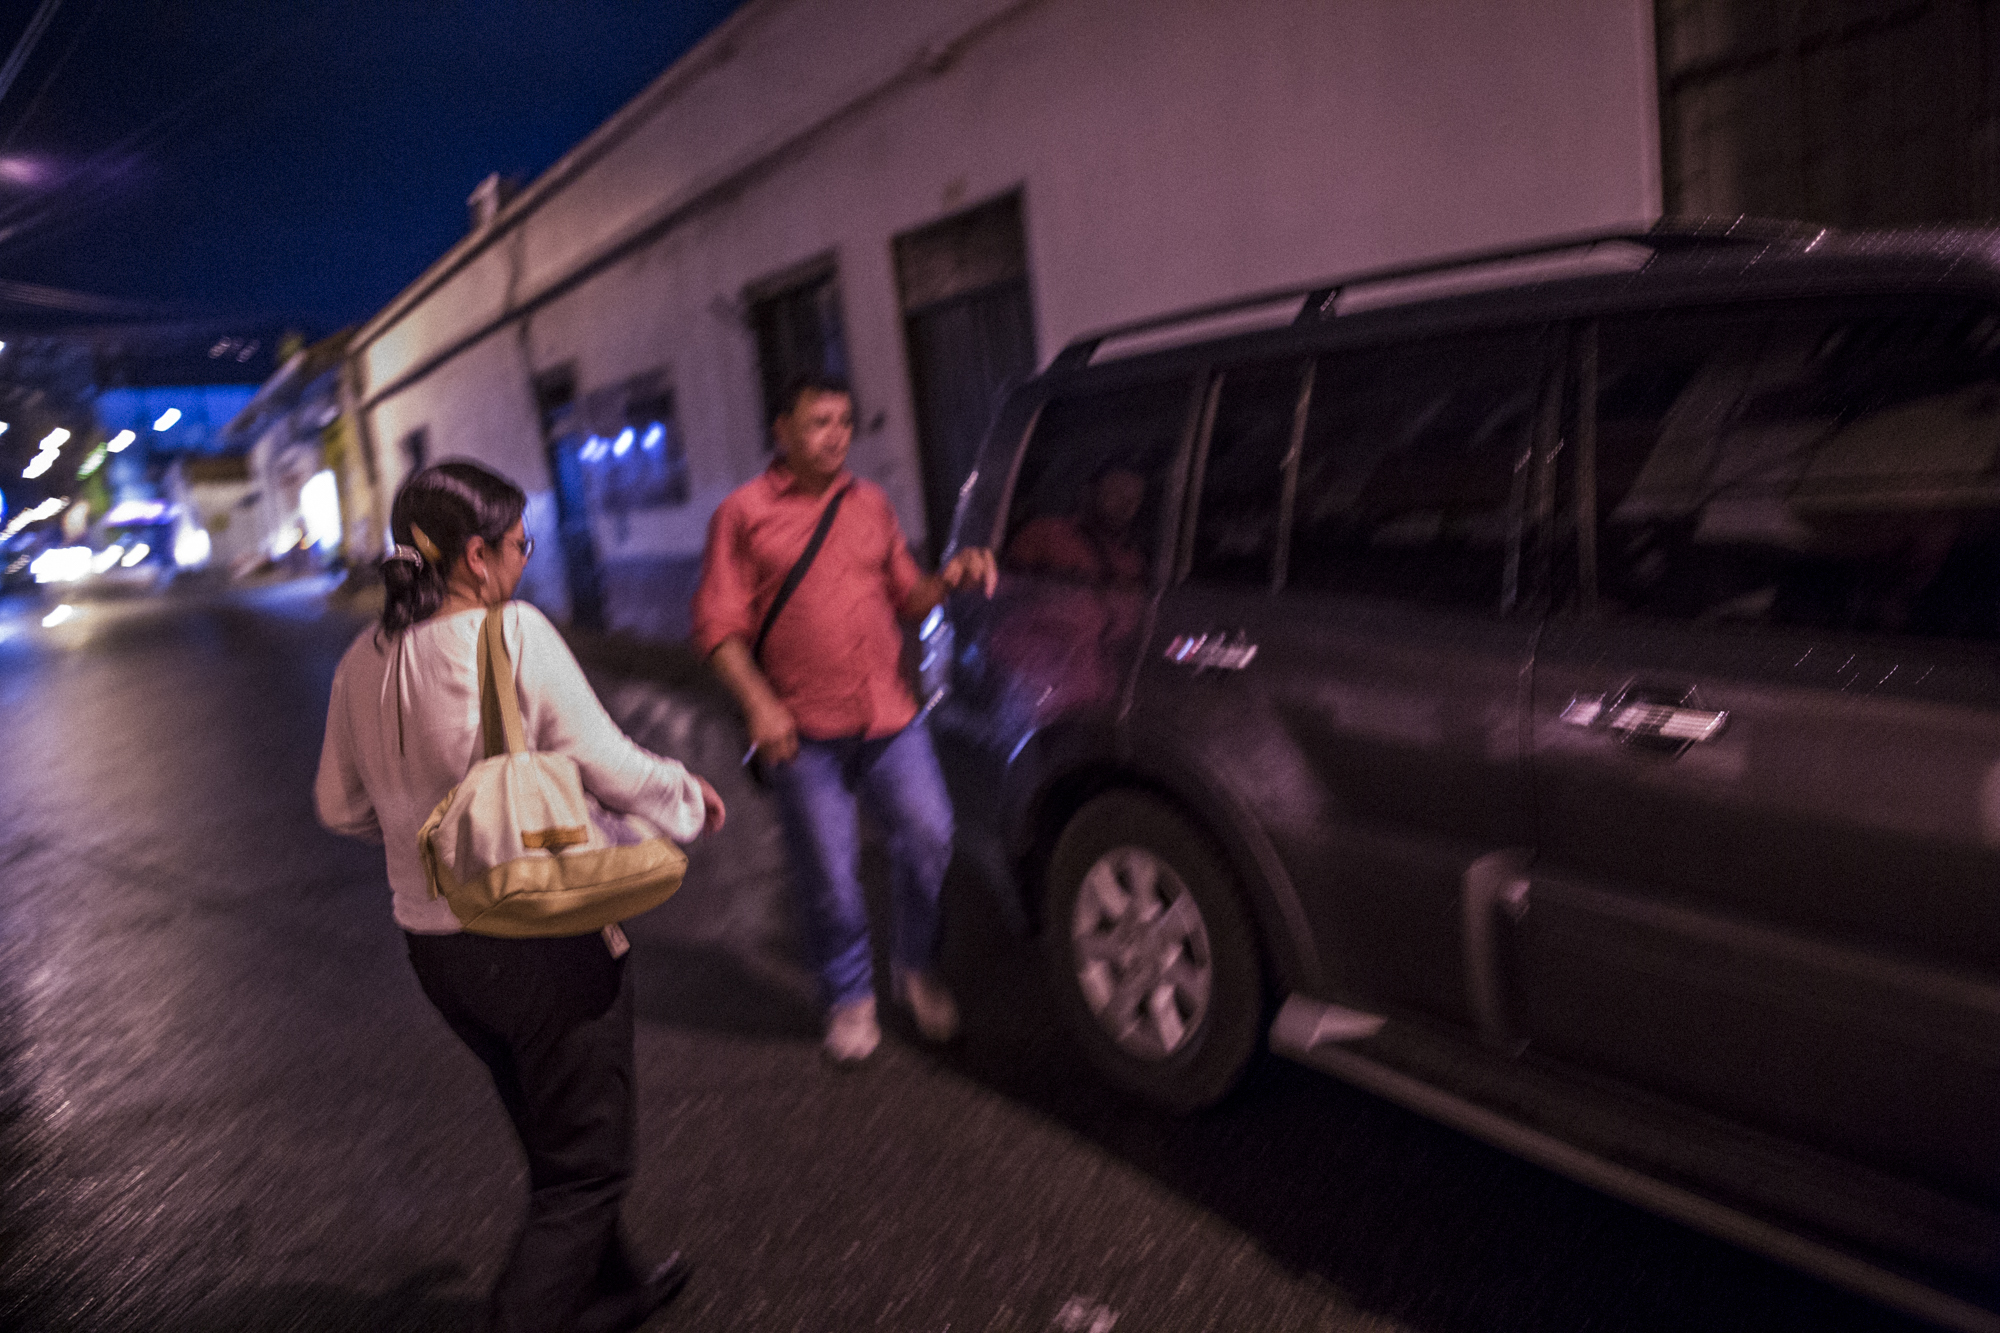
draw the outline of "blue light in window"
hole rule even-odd
[[[607,449],[605,441],[595,435],[590,435],[579,453],[579,457],[584,461],[595,461],[605,456]]]
[[[613,456],[622,457],[630,451],[634,442],[634,431],[628,426],[617,436],[612,448]]]
[[[641,440],[641,448],[648,452],[655,452],[660,448],[663,442],[665,432],[663,424],[659,422],[654,422],[648,426]]]

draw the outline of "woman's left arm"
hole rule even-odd
[[[520,638],[514,656],[524,714],[535,749],[567,754],[577,762],[586,789],[605,806],[651,820],[677,842],[686,842],[723,826],[724,807],[712,786],[672,759],[652,754],[625,735],[605,710],[565,642],[543,614],[529,604],[515,603]]]

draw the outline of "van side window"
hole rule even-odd
[[[1501,611],[1509,536],[1509,517],[1518,475],[1524,478],[1546,354],[1540,331],[1524,330],[1422,341],[1389,348],[1331,353],[1319,362],[1300,461],[1288,584],[1292,587]]]
[[[1021,465],[1000,558],[1005,568],[1088,583],[1136,585],[1144,582],[1155,551],[1168,474],[1186,422],[1190,401],[1190,380],[1185,376],[1154,383],[1051,400],[1042,410]]]
[[[1190,576],[1205,581],[1270,586],[1277,547],[1284,474],[1306,364],[1295,359],[1284,362],[1230,369],[1224,373],[1205,456],[1193,542]]]
[[[1599,329],[1597,503],[1600,604],[1610,610],[1687,620],[1782,625],[1829,631],[1985,640],[2000,637],[2000,314],[1968,302],[1671,313],[1603,322]]]

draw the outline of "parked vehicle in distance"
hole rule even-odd
[[[0,542],[0,592],[31,590],[36,584],[31,566],[34,559],[47,544],[46,534],[31,528],[17,533]]]
[[[1159,1106],[1190,1110],[1225,1096],[1263,1043],[1571,1176],[1955,1329],[2000,1328],[2000,232],[1854,234],[1740,223],[1669,224],[1354,278],[1125,327],[1076,341],[1007,399],[960,503],[951,542],[1000,552],[999,595],[957,598],[926,630],[925,671],[949,689],[932,718],[960,814],[960,842],[1041,938],[1069,1031],[1107,1080]]]

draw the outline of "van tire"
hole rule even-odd
[[[1072,817],[1056,843],[1045,880],[1043,950],[1056,1006],[1084,1055],[1110,1084],[1159,1109],[1184,1113],[1214,1104],[1236,1086],[1259,1048],[1264,1010],[1261,968],[1255,937],[1233,877],[1207,837],[1173,806],[1146,794],[1121,790],[1094,798]]]

